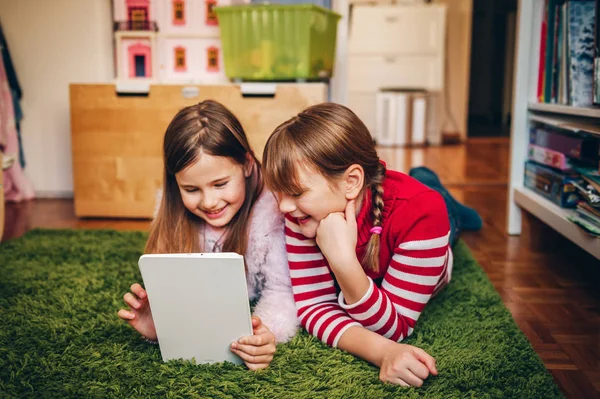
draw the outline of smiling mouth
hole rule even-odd
[[[310,219],[310,216],[306,216],[302,217],[298,217],[297,220],[299,224],[303,224],[307,223]]]
[[[221,215],[227,206],[227,205],[219,209],[212,211],[201,210],[209,217],[216,217],[221,216]]]

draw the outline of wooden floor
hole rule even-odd
[[[463,234],[463,238],[485,270],[519,326],[524,332],[566,396],[572,398],[600,398],[600,262],[566,240],[532,217],[525,215],[523,235],[516,237],[507,237],[505,230],[509,144],[506,139],[472,139],[467,144],[437,148],[415,149],[380,149],[381,158],[386,160],[389,168],[406,171],[412,166],[426,165],[438,172],[442,180],[459,200],[478,209],[484,220],[484,227],[481,232]],[[149,221],[121,220],[80,220],[74,216],[72,200],[57,200],[37,200],[26,204],[7,204],[4,240],[17,237],[34,227],[61,228],[113,228],[127,230],[148,229]]]

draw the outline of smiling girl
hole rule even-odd
[[[253,335],[232,343],[231,350],[242,358],[251,370],[266,368],[273,358],[277,342],[286,342],[296,334],[298,323],[291,287],[285,249],[283,217],[272,194],[264,188],[261,166],[250,146],[241,124],[229,110],[215,101],[205,101],[181,110],[170,123],[164,136],[164,181],[163,194],[158,212],[152,225],[145,253],[233,252],[244,255],[247,271],[248,292],[251,300],[258,299],[253,316]],[[120,309],[118,315],[150,341],[155,341],[157,337],[146,292],[137,282],[123,298],[129,309]]]
[[[400,342],[411,334],[421,313],[427,304],[450,280],[453,262],[451,244],[456,240],[460,227],[453,211],[452,228],[445,197],[414,178],[399,172],[388,170],[377,154],[371,136],[363,123],[351,110],[338,104],[324,103],[309,108],[279,126],[268,140],[263,157],[267,185],[278,197],[280,211],[286,214],[286,241],[291,279],[300,322],[307,331],[329,345],[345,350],[379,367],[381,380],[406,386],[420,386],[430,373],[437,374],[434,359],[422,350]],[[414,171],[435,181],[435,175],[423,167]]]

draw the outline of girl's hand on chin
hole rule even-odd
[[[347,203],[346,208],[344,213],[340,212],[332,213],[320,221],[317,231],[316,240],[318,246],[332,268],[341,267],[356,259],[356,254],[355,250],[357,242],[357,225],[355,211],[355,201],[353,199]]]

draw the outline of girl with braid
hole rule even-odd
[[[468,216],[478,216],[474,211],[455,202],[440,184],[442,195],[411,177],[399,172],[388,170],[379,158],[367,128],[351,110],[338,104],[324,103],[309,108],[279,126],[269,138],[263,157],[266,184],[277,197],[280,211],[285,214],[286,247],[295,302],[301,324],[309,332],[327,344],[349,352],[379,367],[381,380],[406,386],[420,386],[430,374],[437,375],[435,359],[420,349],[400,342],[411,334],[420,315],[429,300],[450,282],[453,259],[451,247],[460,229],[460,209]],[[425,167],[412,170],[435,186],[436,175]],[[450,222],[446,200],[453,216]],[[478,223],[470,218],[471,225]]]

